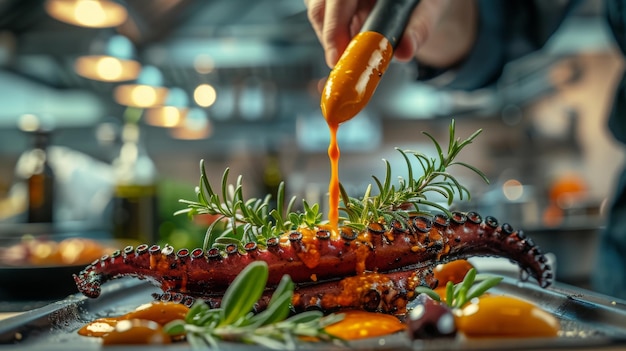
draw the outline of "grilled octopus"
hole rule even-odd
[[[161,288],[163,294],[154,294],[157,299],[176,301],[190,305],[197,297],[204,300],[214,307],[219,306],[221,297],[231,282],[246,265],[255,260],[264,260],[269,266],[268,292],[259,302],[257,308],[262,310],[269,300],[272,287],[277,285],[283,275],[288,274],[296,285],[292,302],[295,311],[314,309],[329,311],[352,308],[396,314],[406,313],[406,303],[415,297],[415,288],[420,285],[435,288],[438,283],[433,276],[433,268],[438,264],[476,256],[489,256],[509,258],[520,266],[525,278],[533,277],[542,288],[549,286],[553,277],[551,269],[539,247],[521,231],[506,223],[500,224],[491,216],[483,217],[474,212],[453,212],[450,217],[443,214],[411,216],[403,223],[395,219],[388,225],[381,223],[370,223],[364,231],[358,232],[346,225],[337,231],[321,225],[313,229],[302,228],[268,239],[263,248],[252,242],[245,244],[242,251],[236,244],[227,245],[224,249],[175,249],[171,246],[148,245],[130,246],[107,255],[89,265],[74,277],[79,291],[93,299],[100,295],[102,284],[119,277],[130,276],[148,280]]]

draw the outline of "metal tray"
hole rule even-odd
[[[508,294],[532,301],[561,319],[562,334],[559,338],[541,339],[512,339],[508,338],[488,339],[446,339],[430,341],[411,341],[402,333],[380,338],[355,341],[348,345],[350,349],[369,350],[496,350],[596,349],[603,347],[626,349],[626,302],[558,283],[547,289],[542,289],[531,282],[526,283],[506,276],[494,291]],[[100,317],[118,315],[131,311],[139,305],[152,300],[151,294],[159,289],[143,281],[132,279],[123,279],[107,284],[103,289],[103,294],[97,299],[90,299],[78,294],[72,295],[62,300],[0,322],[0,349],[84,351],[102,349],[99,339],[77,335],[77,330],[86,323]],[[125,350],[189,350],[190,346],[184,342],[163,347],[145,346],[122,346],[106,349]],[[314,343],[304,343],[301,348],[308,350],[346,350],[345,346]],[[224,343],[222,350],[257,350],[259,347],[233,343]]]

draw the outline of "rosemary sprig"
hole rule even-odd
[[[383,221],[389,224],[394,218],[403,222],[411,213],[425,212],[424,208],[430,207],[449,214],[448,208],[428,199],[430,193],[442,194],[447,200],[447,206],[451,205],[457,195],[459,199],[470,198],[469,190],[447,171],[451,166],[460,166],[470,169],[488,183],[486,176],[475,167],[455,160],[461,150],[471,143],[482,131],[478,130],[465,140],[455,137],[455,123],[453,119],[449,128],[448,148],[445,153],[434,137],[427,132],[423,132],[434,144],[439,157],[431,158],[420,152],[398,149],[406,162],[408,170],[408,179],[398,177],[398,185],[392,185],[391,164],[385,159],[386,172],[384,182],[373,176],[379,194],[373,194],[372,185],[368,186],[362,198],[351,198],[340,183],[340,191],[343,204],[340,209],[346,216],[341,218],[341,224],[360,230],[364,229],[369,223]],[[200,163],[200,183],[195,190],[197,201],[179,200],[188,207],[180,210],[174,214],[187,214],[191,216],[199,214],[219,215],[217,219],[207,230],[204,243],[204,249],[215,246],[220,247],[234,243],[244,252],[243,245],[249,242],[256,242],[262,249],[266,244],[267,239],[300,227],[307,227],[312,229],[323,221],[318,204],[310,205],[303,200],[303,212],[293,211],[296,196],[285,202],[285,184],[281,181],[277,194],[277,205],[275,209],[269,209],[270,196],[260,199],[255,198],[243,199],[242,176],[238,177],[235,185],[229,185],[229,168],[222,175],[220,192],[215,192],[208,180],[203,159]],[[415,179],[411,158],[416,159],[424,172],[419,178]],[[225,230],[216,230],[218,224],[224,220],[228,223]]]
[[[305,202],[305,207],[310,209],[306,215],[301,216],[291,211],[296,198],[292,197],[285,208],[284,181],[279,184],[277,203],[277,209],[269,209],[270,195],[263,199],[251,198],[246,200],[243,196],[242,176],[238,177],[235,186],[229,185],[228,181],[230,169],[228,167],[223,173],[221,181],[221,194],[214,191],[207,177],[204,160],[200,160],[200,184],[195,189],[198,201],[178,200],[187,205],[187,208],[177,211],[175,215],[186,213],[190,216],[202,214],[220,215],[208,228],[204,243],[204,249],[215,246],[225,245],[235,242],[243,251],[243,244],[247,242],[257,242],[262,246],[268,238],[278,235],[302,223],[312,223],[316,220],[320,220],[321,215],[311,213],[318,210],[317,206],[309,206]],[[224,219],[228,220],[228,225],[225,231],[217,231],[213,229]]]
[[[487,291],[501,282],[503,278],[496,276],[484,274],[477,274],[476,268],[471,268],[466,274],[462,282],[455,284],[450,281],[447,281],[445,293],[446,294],[445,303],[450,307],[454,309],[463,307],[466,303],[474,298],[479,297]],[[430,296],[434,300],[442,302],[441,296],[437,292],[427,287],[421,286],[416,288],[417,293],[424,293]]]
[[[264,292],[268,275],[268,265],[263,261],[254,261],[244,268],[225,292],[220,308],[212,309],[201,300],[197,300],[186,315],[185,320],[171,321],[163,329],[171,335],[185,334],[191,346],[195,349],[211,348],[218,349],[219,341],[234,341],[260,345],[268,348],[280,350],[293,350],[304,336],[310,340],[327,341],[340,340],[324,331],[325,327],[341,320],[344,316],[340,314],[323,315],[321,311],[308,311],[289,317],[294,285],[289,276],[284,276],[274,292],[266,309],[256,314],[251,311]]]
[[[342,187],[340,191],[344,206],[342,210],[346,213],[351,224],[358,229],[363,229],[369,220],[382,220],[388,223],[392,220],[406,218],[410,213],[407,208],[413,208],[415,213],[424,212],[420,207],[433,207],[449,215],[449,209],[435,202],[428,200],[428,193],[438,193],[446,198],[448,207],[453,203],[456,193],[461,201],[465,197],[470,198],[470,191],[458,181],[448,170],[452,166],[461,166],[469,169],[478,175],[487,183],[489,182],[485,174],[475,167],[455,160],[461,150],[471,143],[483,131],[479,129],[464,141],[455,137],[455,122],[453,119],[449,128],[449,136],[448,149],[445,154],[440,145],[432,135],[426,132],[421,132],[433,142],[438,154],[438,158],[430,158],[422,153],[415,151],[396,149],[403,157],[406,163],[408,172],[408,179],[399,178],[397,186],[391,184],[391,166],[387,160],[383,160],[386,166],[386,172],[384,182],[373,176],[379,192],[378,196],[370,196],[371,186],[367,190],[363,199],[350,198]],[[415,180],[413,167],[411,163],[410,156],[414,157],[421,166],[423,174]],[[407,209],[406,211],[398,211],[401,209]]]

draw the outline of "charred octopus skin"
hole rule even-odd
[[[293,303],[297,311],[315,308],[334,310],[350,307],[392,313],[405,311],[407,300],[414,298],[414,288],[419,285],[435,288],[438,282],[432,277],[432,269],[438,264],[476,256],[492,256],[509,258],[543,287],[550,285],[552,278],[551,269],[539,247],[520,230],[516,230],[509,224],[500,224],[491,215],[484,218],[474,212],[465,213],[453,212],[451,218],[442,214],[409,217],[405,223],[394,221],[388,224],[372,223],[364,231],[358,232],[348,227],[341,227],[338,234],[321,225],[314,229],[302,228],[268,240],[262,249],[255,243],[247,243],[242,249],[235,245],[228,245],[223,249],[181,249],[176,251],[172,246],[140,245],[135,248],[130,246],[105,256],[89,265],[74,277],[78,290],[88,297],[96,298],[100,295],[102,284],[119,277],[130,276],[148,280],[162,289],[163,293],[159,298],[189,301],[194,298],[203,298],[217,306],[223,293],[240,271],[252,261],[261,260],[267,262],[269,269],[268,287],[276,286],[283,275],[288,274],[296,285]]]
[[[362,274],[337,280],[326,281],[313,284],[299,284],[295,289],[292,301],[292,309],[296,312],[301,312],[313,309],[328,312],[338,311],[344,309],[359,309],[374,312],[383,312],[391,314],[405,314],[408,301],[413,299],[415,295],[414,291],[417,286],[433,286],[437,284],[431,269],[426,268],[414,270],[384,273],[366,272]],[[165,302],[178,302],[190,307],[196,298],[200,298],[212,308],[220,307],[222,300],[223,294],[207,294],[196,297],[177,292],[173,293],[165,292],[151,295],[157,300]],[[256,304],[254,312],[259,312],[265,309],[270,301],[273,291],[267,291]]]

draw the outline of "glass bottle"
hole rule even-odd
[[[115,185],[113,199],[113,236],[117,239],[129,239],[136,242],[155,243],[157,238],[158,217],[157,202],[157,174],[155,165],[147,153],[140,139],[140,127],[135,123],[125,123],[122,132],[122,143],[118,157],[112,162],[115,176]]]
[[[50,139],[50,132],[42,130],[33,131],[34,147],[30,154],[31,170],[26,180],[27,184],[28,194],[27,222],[31,223],[53,223],[54,197],[55,178],[54,173],[49,163],[48,151],[48,147]]]

